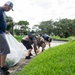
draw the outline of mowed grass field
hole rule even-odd
[[[63,45],[58,46],[51,48],[50,48],[47,50],[46,50],[43,52],[39,54],[31,60],[29,64],[24,67],[21,72],[17,73],[17,75],[75,75],[75,41],[71,41]]]

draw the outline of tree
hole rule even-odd
[[[59,34],[63,33],[63,36],[66,38],[70,36],[72,24],[72,20],[70,19],[64,18],[66,19],[63,19],[59,20],[60,25],[61,29],[61,33]]]
[[[60,35],[60,28],[61,30],[60,23],[57,21],[54,22],[53,33],[56,35]]]
[[[71,19],[71,24],[69,28],[70,35],[75,36],[75,19],[73,19],[72,21]]]
[[[52,33],[53,27],[53,21],[51,20],[47,21],[42,21],[39,26],[39,27],[41,30],[41,31],[43,34],[46,33],[49,35]]]
[[[41,23],[37,25],[32,26],[34,27],[33,28],[32,32],[34,33],[38,33],[45,34],[45,33],[49,35],[52,33],[55,35],[57,35],[61,37],[61,38],[64,37],[66,38],[70,36],[74,36],[75,34],[75,19],[73,20],[65,18],[64,19],[60,19],[57,21],[50,20],[46,21],[39,22]],[[23,27],[21,27],[21,30],[27,29],[28,28],[24,28],[24,26],[22,22],[19,22],[20,25],[21,23]],[[27,27],[28,27],[28,26],[27,25]]]
[[[25,21],[19,21],[17,24],[21,26],[20,30],[21,32],[21,36],[23,34],[27,34],[27,33],[29,29],[28,24],[29,26],[29,22]]]
[[[7,30],[12,34],[14,34],[14,30],[13,29],[14,25],[13,18],[9,16],[6,16],[7,26]]]

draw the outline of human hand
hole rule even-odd
[[[7,31],[4,33],[9,34],[9,31],[5,30]]]

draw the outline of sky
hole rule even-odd
[[[12,17],[15,23],[16,22],[17,22],[21,20],[28,21],[30,25],[31,28],[32,26],[38,24],[43,21],[46,21],[51,19],[54,20],[58,20],[59,18],[63,19],[62,18],[74,19],[75,17],[75,0],[0,0],[0,6],[1,6],[7,1],[12,1],[14,5],[13,9],[15,10],[13,11],[6,12],[7,15]]]

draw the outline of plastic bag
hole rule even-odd
[[[10,50],[10,54],[7,55],[6,64],[6,65],[10,67],[13,66],[18,63],[20,59],[21,59],[23,54],[26,49],[24,45],[23,44],[18,42],[11,34],[5,34],[7,40]]]

